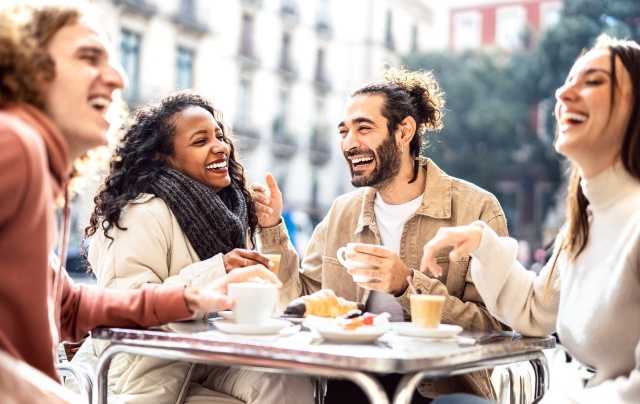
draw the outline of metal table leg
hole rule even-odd
[[[58,373],[62,376],[73,377],[77,382],[79,386],[84,392],[84,396],[87,400],[87,403],[91,403],[94,392],[93,383],[94,385],[91,375],[85,370],[76,366],[69,362],[62,362],[55,365]]]
[[[108,399],[108,370],[114,356],[120,353],[124,353],[154,357],[163,359],[201,363],[217,363],[232,366],[243,366],[261,370],[265,372],[302,374],[332,378],[340,378],[350,380],[362,388],[372,404],[389,404],[389,400],[383,388],[375,378],[365,372],[342,369],[329,368],[313,365],[255,358],[244,358],[232,355],[220,353],[186,351],[118,344],[112,344],[103,351],[99,358],[96,370],[97,387],[94,391],[94,401],[99,404],[106,404]]]
[[[536,374],[536,401],[545,393],[549,386],[549,370],[545,355],[542,351],[536,351],[514,356],[479,362],[472,366],[467,366],[454,369],[449,368],[445,369],[435,369],[422,371],[411,373],[407,373],[401,380],[397,386],[393,401],[394,404],[409,404],[414,393],[420,381],[426,378],[441,378],[458,375],[484,369],[492,368],[499,365],[504,365],[517,362],[530,361]]]

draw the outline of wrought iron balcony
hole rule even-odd
[[[121,6],[127,12],[141,16],[145,18],[149,18],[156,14],[158,10],[157,6],[147,1],[143,0],[112,0],[113,4],[117,6]]]
[[[272,143],[271,146],[272,154],[277,158],[288,160],[292,158],[298,149],[298,145],[294,135],[286,130],[283,123],[283,119],[279,117],[274,120],[273,127]]]
[[[194,9],[181,9],[172,16],[172,20],[177,26],[183,30],[198,36],[202,36],[210,31],[208,26],[204,23],[198,20]]]
[[[251,151],[255,149],[258,145],[260,143],[261,137],[259,130],[251,125],[247,125],[246,123],[239,123],[239,122],[234,125],[233,130],[233,135],[235,139],[234,144],[239,151]]]
[[[331,158],[331,145],[327,138],[326,128],[315,127],[310,138],[309,151],[309,159],[312,164],[319,167],[325,165]]]

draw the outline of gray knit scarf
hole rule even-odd
[[[176,170],[167,167],[160,170],[155,179],[149,186],[149,191],[164,201],[175,216],[182,230],[186,235],[201,260],[205,260],[219,253],[226,253],[235,248],[245,248],[248,223],[247,202],[238,185],[232,180],[231,184],[219,191],[199,182]]]

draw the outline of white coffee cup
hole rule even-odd
[[[246,282],[242,283],[232,283],[228,285],[228,295],[234,303],[233,310],[234,320],[236,323],[249,324],[258,324],[266,321],[273,315],[278,298],[278,289],[276,285],[268,283]]]
[[[349,243],[345,246],[343,246],[338,249],[336,254],[337,258],[341,265],[348,269],[357,269],[370,268],[369,264],[363,262],[350,259],[346,258],[346,254],[353,251],[357,243]],[[371,278],[367,276],[361,275],[352,275],[352,278],[355,283],[365,283],[369,282]]]

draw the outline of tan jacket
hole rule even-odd
[[[98,286],[119,289],[136,289],[145,284],[174,284],[203,286],[226,273],[221,253],[212,257],[207,266],[196,264],[200,259],[166,203],[150,194],[143,194],[124,208],[120,221],[121,226],[127,230],[112,228],[109,233],[113,240],[107,239],[101,230],[92,238],[88,254],[88,261],[97,278]],[[110,391],[118,396],[121,401],[131,403],[173,404],[180,401],[180,393],[188,384],[188,376],[193,365],[186,362],[176,362],[132,355],[119,355],[113,360],[109,373]],[[92,367],[97,358],[107,345],[102,342],[87,340],[73,361]]]
[[[405,225],[401,239],[400,256],[406,265],[414,269],[413,275],[416,288],[425,293],[447,296],[443,314],[443,323],[457,324],[470,331],[501,329],[502,325],[487,311],[471,279],[468,258],[453,262],[449,262],[448,251],[443,251],[437,259],[444,271],[440,278],[433,278],[418,271],[424,244],[432,238],[440,227],[463,225],[478,220],[486,222],[500,235],[507,235],[507,227],[504,214],[496,198],[488,192],[470,183],[447,175],[430,159],[427,164],[426,183],[422,204]],[[364,188],[341,196],[334,202],[327,215],[316,228],[307,246],[301,263],[289,240],[283,224],[259,230],[258,243],[262,252],[276,252],[282,254],[279,276],[284,285],[281,292],[281,306],[298,296],[312,293],[322,288],[331,289],[344,298],[365,303],[369,295],[368,291],[357,286],[336,257],[337,249],[349,242],[358,242],[382,244],[374,215],[375,189]],[[432,397],[439,393],[467,391],[491,398],[492,392],[487,371],[472,375],[447,379],[436,383],[426,382],[420,389],[426,395]],[[405,316],[409,319],[409,300],[407,291],[397,299],[405,311]]]

